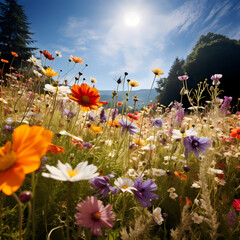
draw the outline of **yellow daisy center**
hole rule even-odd
[[[89,97],[87,96],[83,96],[82,98],[82,102],[85,103],[89,103]]]
[[[92,219],[95,221],[99,221],[101,217],[101,216],[100,212],[96,212],[92,214]]]
[[[67,170],[67,172],[70,177],[71,178],[78,174],[79,172],[76,170]]]
[[[16,152],[12,151],[11,148],[11,142],[7,142],[5,146],[0,148],[0,172],[6,170],[16,163],[17,159],[17,155]]]
[[[127,189],[129,187],[127,185],[123,185],[122,187],[123,189]]]
[[[158,218],[160,215],[158,212],[157,214],[154,215]]]

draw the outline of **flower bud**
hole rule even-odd
[[[190,167],[188,165],[184,165],[183,169],[184,169],[185,172],[189,172],[190,171]]]
[[[19,197],[20,201],[23,203],[25,203],[29,201],[32,197],[32,193],[29,191],[25,191],[21,193]]]

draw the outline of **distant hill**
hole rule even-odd
[[[131,92],[129,97],[129,101],[128,105],[132,107],[133,107],[134,103],[133,102],[133,98],[135,95],[136,94],[139,99],[136,106],[136,110],[138,110],[143,106],[145,106],[150,89],[143,89],[139,90],[136,90]],[[100,90],[100,101],[107,101],[110,103],[111,103],[112,95],[113,90]],[[150,104],[150,100],[155,101],[156,96],[159,94],[155,89],[152,89],[149,97],[148,104]],[[119,91],[118,94],[118,101],[123,101],[123,91]],[[128,91],[124,91],[124,97],[127,92]]]

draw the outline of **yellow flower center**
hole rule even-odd
[[[78,174],[79,172],[76,170],[67,170],[67,172],[70,177],[71,178]]]
[[[85,103],[89,103],[89,97],[87,96],[83,96],[82,98],[82,102]]]
[[[129,187],[127,185],[123,185],[122,187],[123,189],[127,189]]]
[[[158,212],[157,214],[154,215],[158,218],[160,215]]]
[[[0,150],[0,172],[8,169],[13,165],[15,164],[17,160],[17,156],[16,152],[12,151],[11,148],[11,142],[7,142],[4,147],[1,147]]]
[[[92,220],[97,221],[99,221],[101,217],[101,214],[98,212],[96,212],[92,214]]]

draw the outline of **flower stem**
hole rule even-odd
[[[22,205],[20,200],[16,194],[14,193],[13,192],[13,196],[16,200],[18,204],[19,208],[19,239],[22,240],[22,220],[23,216],[22,209]]]
[[[68,182],[68,189],[66,199],[66,224],[67,236],[67,240],[70,240],[70,236],[69,223],[69,208],[70,198],[71,194],[72,182]]]

